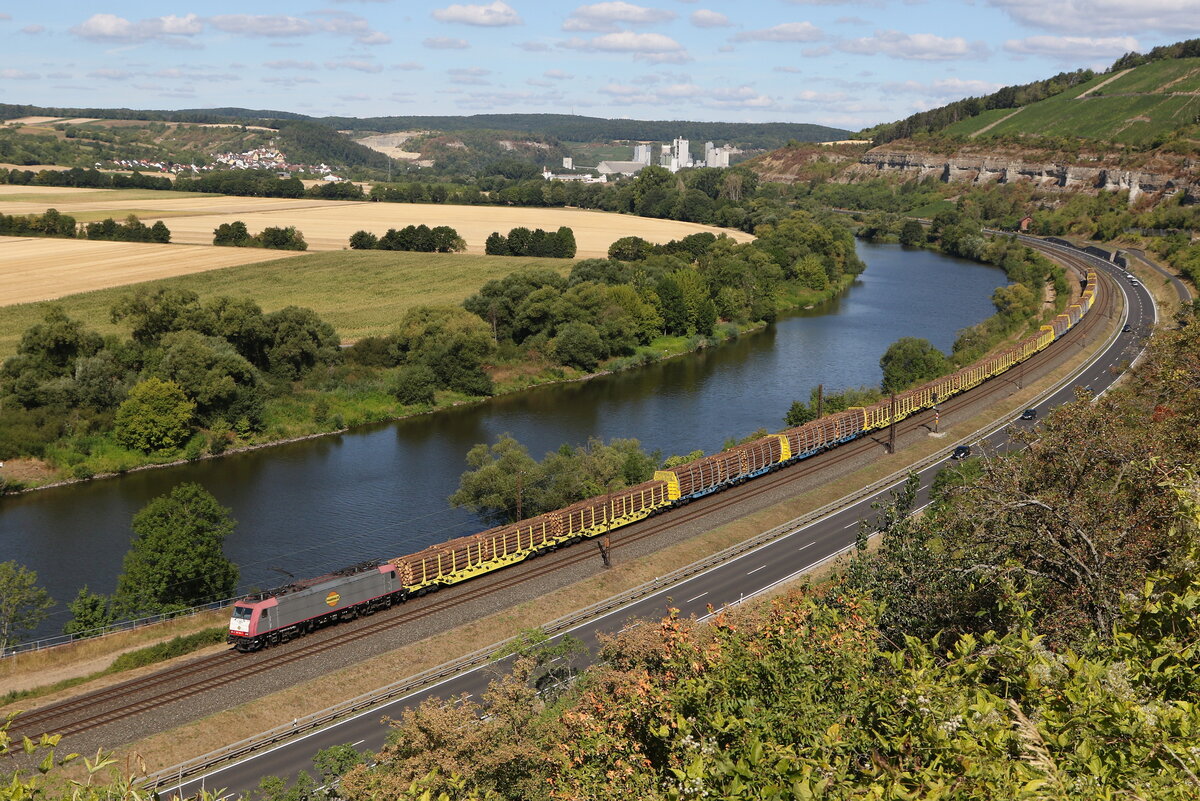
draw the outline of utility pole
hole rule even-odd
[[[896,454],[895,433],[896,399],[895,394],[892,394],[890,400],[889,431],[889,453]]]
[[[816,418],[822,417],[823,407],[823,384],[819,384],[817,390],[816,409],[815,408]]]
[[[516,520],[519,521],[523,519],[522,510],[522,484],[523,472],[518,471],[516,478]]]
[[[613,511],[612,498],[612,485],[610,480],[607,488],[605,513],[606,519],[605,533],[601,541],[597,542],[604,568],[611,568],[610,549],[610,540],[609,535],[611,531]]]

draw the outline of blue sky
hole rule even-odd
[[[855,129],[976,94],[1083,66],[1105,67],[1121,54],[1200,35],[1200,0],[659,0],[645,4],[614,0],[592,3],[504,0],[454,3],[399,0],[317,0],[312,6],[281,2],[50,2],[0,5],[0,101],[50,106],[177,108],[232,106],[355,116],[544,112],[649,119],[812,122]]]

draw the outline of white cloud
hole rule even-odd
[[[705,28],[728,27],[732,24],[726,15],[714,11],[703,9],[693,12],[690,16],[690,21],[695,27]]]
[[[613,33],[620,30],[619,24],[642,25],[668,21],[675,18],[675,13],[667,10],[643,7],[619,0],[611,0],[590,5],[579,6],[564,22],[561,29],[568,31]]]
[[[89,77],[99,78],[109,80],[126,80],[130,78],[135,77],[135,73],[123,70],[110,68],[100,68],[87,73]]]
[[[808,21],[777,24],[769,28],[742,32],[733,37],[733,41],[797,42],[809,42],[818,41],[824,38],[824,34],[822,30]]]
[[[0,12],[0,21],[11,21],[12,17],[10,13]]]
[[[451,82],[456,84],[465,85],[488,85],[491,83],[485,79],[485,76],[490,75],[491,71],[486,69],[475,67],[470,68],[455,68],[447,70]]]
[[[944,78],[925,83],[912,80],[901,82],[892,82],[883,84],[881,89],[890,94],[913,94],[935,99],[956,98],[987,95],[1003,88],[1004,84],[986,81],[955,78]]]
[[[393,69],[405,71],[413,71],[422,70],[425,68],[421,63],[412,61],[405,62],[393,65]]]
[[[181,17],[173,15],[143,19],[135,22],[112,14],[97,13],[83,22],[68,29],[71,33],[81,38],[93,41],[135,43],[159,39],[171,39],[175,37],[192,36],[201,33],[203,29],[203,23],[197,15],[191,14]]]
[[[828,55],[832,52],[832,48],[827,45],[823,45],[815,47],[801,48],[801,56],[808,58],[822,58]]]
[[[364,60],[350,59],[343,59],[341,60],[324,62],[324,66],[328,69],[346,69],[375,74],[382,72],[383,67],[376,63]]]
[[[838,45],[839,50],[850,53],[871,55],[881,54],[900,59],[927,61],[940,61],[979,57],[987,54],[987,47],[981,42],[970,43],[962,37],[947,38],[927,33],[909,34],[894,30],[877,30],[873,36],[842,41]]]
[[[522,19],[512,7],[500,0],[485,5],[453,4],[446,8],[433,11],[431,16],[438,21],[488,27],[498,27],[518,25],[522,24]]]
[[[1200,31],[1200,9],[1194,0],[1056,0],[1049,2],[1042,0],[989,0],[989,4],[1002,10],[1019,22],[1034,28],[1064,32],[1069,34],[1106,33],[1129,34],[1144,31],[1159,31],[1170,34],[1176,39],[1184,38],[1181,33]]]
[[[42,76],[36,73],[31,73],[16,69],[8,68],[4,69],[0,69],[0,79],[7,80],[33,80],[38,79]]]
[[[289,87],[304,84],[315,84],[319,82],[313,77],[267,77],[262,79],[264,83],[270,83],[278,86]]]
[[[528,52],[546,52],[552,49],[550,45],[542,42],[532,41],[527,41],[525,42],[517,43],[517,47]]]
[[[1093,38],[1087,37],[1039,35],[1019,40],[1007,40],[1003,46],[1006,51],[1026,55],[1038,55],[1076,62],[1082,58],[1113,58],[1138,49],[1138,40],[1130,36]]]
[[[772,71],[782,73],[799,74],[803,72],[803,70],[797,67],[789,66],[775,66]]]
[[[22,33],[33,35],[42,33],[46,30],[45,26],[38,24],[31,24],[20,29]]]
[[[543,76],[555,80],[569,80],[574,78],[575,76],[564,71],[556,69],[544,71]]]
[[[311,61],[303,61],[291,59],[285,59],[266,62],[262,65],[270,69],[289,69],[312,70],[316,70],[316,64]]]
[[[684,54],[684,47],[672,38],[661,34],[653,33],[637,33],[629,31],[622,31],[603,35],[587,40],[576,38],[560,43],[560,47],[590,51],[621,52],[644,54]]]
[[[847,94],[840,92],[819,92],[812,90],[803,90],[792,99],[802,103],[824,104],[839,103],[847,100]]]
[[[467,49],[470,45],[466,40],[448,37],[429,37],[424,39],[422,43],[424,47],[431,49]]]
[[[700,86],[687,81],[653,87],[642,87],[616,83],[611,83],[601,87],[598,92],[613,98],[623,104],[632,105],[650,105],[670,107],[679,107],[686,103],[696,104],[702,107],[714,109],[752,109],[771,108],[777,105],[774,99],[748,86],[724,87]]]
[[[289,37],[310,35],[316,29],[312,22],[298,17],[283,15],[263,15],[229,14],[211,17],[207,20],[211,26],[224,32],[239,35],[257,37]]]

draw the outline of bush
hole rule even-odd
[[[564,326],[552,343],[552,349],[555,359],[562,364],[575,366],[589,373],[595,369],[600,359],[606,355],[606,349],[597,329],[592,324],[575,321]]]
[[[175,448],[187,437],[196,404],[187,398],[183,391],[176,383],[155,378],[150,378],[136,385],[131,389],[127,398],[118,408],[115,423],[115,434],[118,442],[127,447],[145,452],[168,450]]]
[[[226,627],[214,627],[194,634],[178,636],[167,642],[157,644],[119,655],[112,664],[110,670],[114,672],[127,670],[152,664],[191,653],[207,646],[223,642],[228,634]]]
[[[434,401],[434,394],[437,387],[437,379],[432,369],[422,364],[401,367],[389,385],[389,392],[403,405],[430,404]]]

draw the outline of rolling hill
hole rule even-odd
[[[1102,74],[1053,96],[1015,109],[991,109],[947,126],[942,133],[975,138],[1015,135],[1066,136],[1109,141],[1138,146],[1152,146],[1177,129],[1195,124],[1200,117],[1200,57],[1158,61],[1119,71]]]

